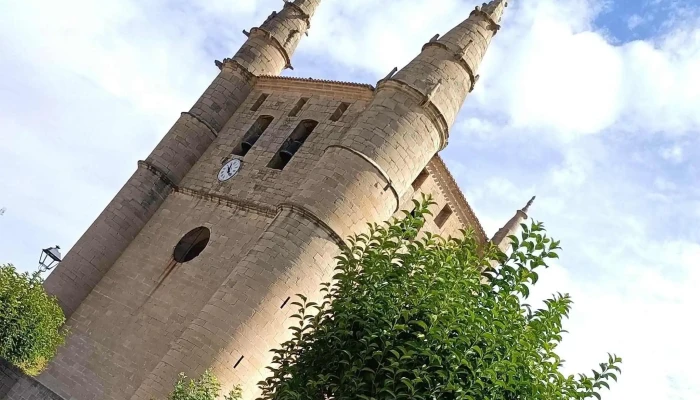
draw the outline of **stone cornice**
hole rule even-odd
[[[213,136],[214,139],[218,137],[218,132],[209,124],[201,118],[198,116],[190,112],[183,112],[182,111],[181,116],[185,116],[186,115],[197,121],[206,127]]]
[[[275,90],[281,90],[296,91],[309,94],[317,93],[325,96],[341,98],[353,98],[367,101],[371,100],[374,94],[374,87],[367,84],[356,83],[307,78],[286,77],[265,75],[260,75],[256,83],[256,87],[261,89],[268,88]]]
[[[143,168],[151,172],[159,178],[164,183],[172,188],[176,187],[175,183],[168,177],[166,173],[162,171],[157,167],[149,162],[144,160],[139,160],[137,163],[139,167]]]
[[[384,190],[390,189],[396,201],[396,206],[394,212],[396,212],[399,210],[401,203],[401,199],[390,177],[383,168],[372,159],[370,157],[359,151],[346,146],[338,145],[331,145],[326,148],[326,150],[333,148],[337,148],[345,150],[350,152],[356,155],[361,158],[367,162],[382,176],[386,183]]]
[[[315,215],[312,211],[300,204],[292,202],[283,202],[278,207],[278,211],[289,210],[309,220],[326,232],[337,245],[342,249],[347,248],[347,245],[339,234],[326,223]]]
[[[277,49],[283,57],[285,61],[285,68],[292,69],[290,56],[287,50],[272,33],[265,29],[260,27],[255,27],[257,28],[252,28],[249,35],[252,36],[256,35],[263,37],[272,43],[273,47]]]
[[[486,234],[477,217],[461,191],[458,185],[442,159],[436,154],[430,161],[427,166],[429,173],[436,178],[437,183],[458,217],[461,223],[466,227],[473,227],[481,243],[484,244],[488,241]]]
[[[302,19],[306,22],[307,26],[307,30],[311,28],[310,15],[300,7],[300,6],[293,2],[285,0],[284,8],[288,7],[293,9],[299,14],[301,19]]]
[[[449,134],[449,126],[445,118],[439,109],[435,104],[433,99],[429,93],[423,93],[409,84],[397,78],[392,77],[381,81],[377,84],[377,91],[386,88],[394,88],[410,95],[416,99],[418,104],[422,105],[426,114],[436,128],[440,138],[440,143],[438,147],[438,151],[442,150],[447,145],[447,141]]]
[[[473,91],[476,83],[479,79],[479,78],[465,59],[466,52],[470,45],[474,42],[470,41],[460,52],[455,52],[448,46],[444,43],[437,41],[429,41],[422,47],[422,51],[429,47],[437,47],[444,50],[449,53],[453,54],[454,58],[461,67],[466,71],[469,76],[470,80],[470,85],[469,92]]]
[[[172,190],[174,192],[201,199],[231,208],[240,210],[251,211],[263,216],[271,218],[275,217],[277,215],[278,211],[276,207],[263,203],[237,199],[229,196],[183,187],[174,186]]]
[[[239,62],[231,58],[225,58],[221,61],[215,60],[215,65],[222,71],[225,69],[230,69],[234,71],[242,74],[249,82],[253,82],[257,77],[246,68],[242,66]]]
[[[501,27],[493,18],[490,14],[482,10],[481,6],[477,6],[470,14],[470,16],[479,16],[483,18],[489,24],[488,29],[494,32],[493,35],[495,36]]]

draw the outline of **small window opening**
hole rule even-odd
[[[424,183],[427,179],[429,175],[428,171],[425,169],[423,169],[415,180],[413,181],[412,186],[414,190],[415,191],[419,190]]]
[[[287,297],[281,306],[280,309],[282,309],[286,306],[290,299],[290,297]]]
[[[289,114],[290,117],[296,117],[300,111],[308,101],[310,99],[308,98],[301,98],[292,109]]]
[[[281,170],[285,167],[300,148],[318,124],[318,122],[313,120],[302,120],[283,144],[268,165],[268,167]]]
[[[233,149],[232,154],[241,156],[245,156],[273,121],[274,117],[267,115],[262,115],[254,122],[244,136],[242,141]]]
[[[199,256],[209,243],[210,237],[210,230],[205,227],[199,227],[190,231],[182,237],[182,239],[178,242],[173,251],[173,259],[179,263],[188,262]]]
[[[238,360],[233,367],[235,369],[241,362],[244,358],[244,356],[241,356]]]
[[[348,108],[350,104],[345,102],[342,102],[331,116],[330,120],[335,122],[339,121]]]
[[[250,110],[253,111],[258,111],[258,110],[260,107],[265,101],[269,96],[269,94],[264,93],[259,96],[259,97],[252,106]]]
[[[442,228],[445,224],[446,222],[452,214],[452,209],[448,206],[450,205],[445,205],[439,213],[435,219],[435,224],[439,227],[437,228]]]

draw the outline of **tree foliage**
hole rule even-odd
[[[382,225],[371,225],[368,233],[349,238],[349,246],[339,257],[333,283],[323,285],[324,301],[317,305],[300,295],[292,339],[275,351],[272,376],[260,383],[263,399],[366,399],[562,400],[600,398],[599,390],[611,379],[617,380],[621,359],[611,354],[591,375],[565,376],[560,372],[562,361],[555,351],[562,339],[562,319],[568,316],[572,301],[568,295],[556,294],[539,309],[523,304],[541,269],[547,267],[547,260],[558,257],[559,242],[546,236],[542,223],[523,224],[522,237],[511,236],[514,251],[508,256],[494,246],[480,247],[472,232],[464,232],[464,238],[443,238],[430,234],[418,235],[432,202],[426,197],[405,218]]]
[[[49,296],[44,289],[39,274],[20,273],[11,265],[0,265],[0,357],[13,364],[29,375],[37,375],[55,355],[58,347],[64,342],[65,332],[61,328],[65,320],[64,314],[54,297]]]
[[[218,398],[221,390],[221,386],[216,377],[208,369],[200,378],[187,380],[187,378],[182,372],[179,376],[172,393],[168,396],[168,400],[214,400]],[[224,395],[224,400],[237,400],[241,399],[241,388],[237,385],[228,395]]]

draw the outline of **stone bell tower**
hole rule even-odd
[[[418,56],[400,70],[396,69],[374,85],[277,76],[291,65],[291,55],[307,31],[320,0],[285,1],[282,11],[272,13],[260,27],[244,31],[248,39],[234,56],[215,63],[221,71],[190,111],[184,112],[164,138],[66,256],[44,284],[49,292],[57,296],[67,316],[71,334],[55,359],[38,379],[21,378],[0,397],[15,400],[32,398],[28,393],[43,393],[38,398],[137,400],[165,399],[180,371],[192,376],[211,368],[227,389],[241,383],[246,399],[253,399],[272,357],[269,350],[288,338],[289,315],[296,311],[287,304],[299,293],[318,299],[320,283],[328,281],[344,238],[364,230],[367,223],[382,222],[411,205],[421,192],[434,195],[434,217],[423,229],[445,235],[454,234],[471,227],[484,244],[487,240],[475,216],[438,154],[447,144],[449,130],[464,100],[477,84],[479,64],[497,30],[506,1],[495,0],[476,8],[464,22],[426,43]]]

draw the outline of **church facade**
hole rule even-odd
[[[192,377],[210,368],[228,389],[235,384],[243,385],[245,399],[256,398],[256,383],[264,378],[272,355],[269,351],[287,338],[291,305],[296,293],[319,298],[320,283],[330,281],[336,256],[346,237],[413,207],[411,201],[429,192],[436,202],[425,230],[444,235],[459,235],[459,229],[473,229],[484,245],[488,238],[438,153],[447,145],[449,130],[463,102],[477,83],[479,65],[499,25],[506,1],[495,0],[476,8],[466,20],[445,34],[431,38],[413,61],[373,85],[279,76],[290,65],[293,52],[307,32],[320,0],[286,0],[282,11],[272,13],[260,27],[243,32],[249,38],[234,56],[215,63],[221,71],[190,111],[184,112],[147,159],[139,162],[137,170],[44,283],[48,292],[57,297],[66,315],[70,336],[46,371],[36,378],[22,377],[6,365],[2,367],[0,394],[1,399],[132,400],[165,399],[181,371]],[[526,216],[522,211],[497,235],[501,241]]]

